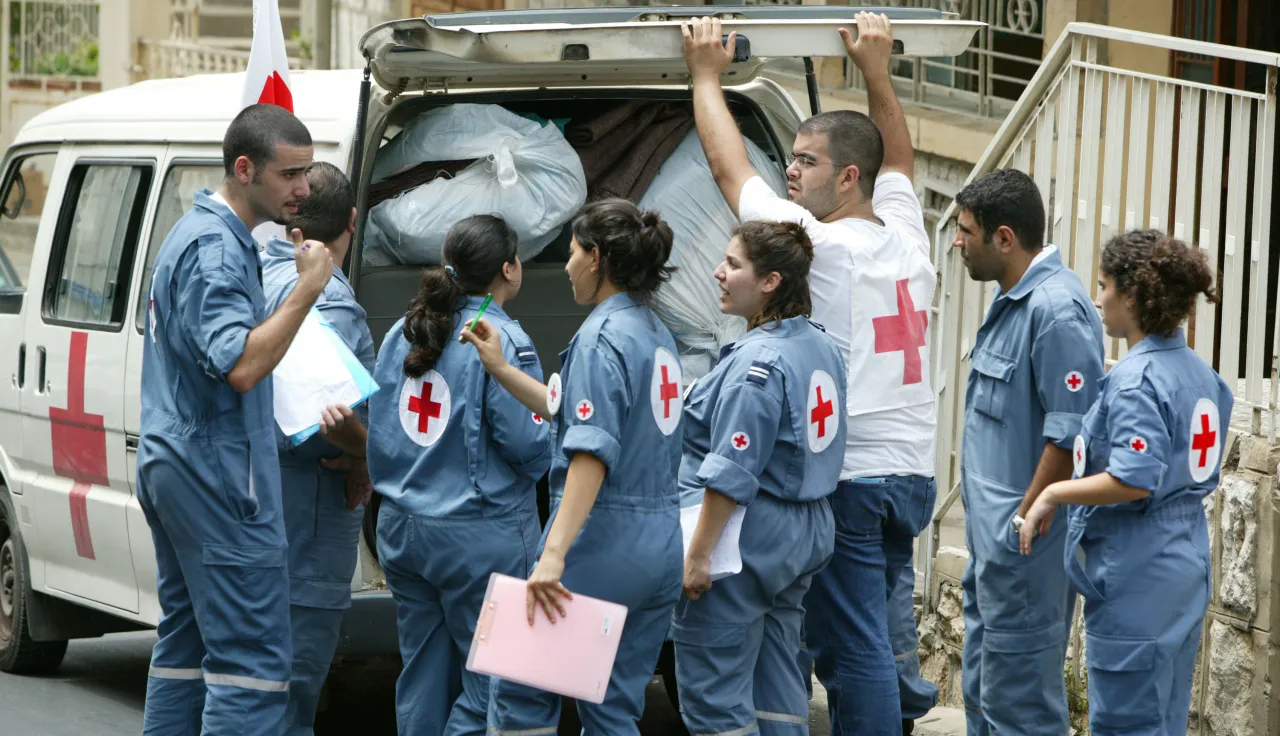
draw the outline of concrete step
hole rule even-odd
[[[916,721],[913,736],[966,736],[966,723],[964,710],[958,708],[936,707],[923,717]]]

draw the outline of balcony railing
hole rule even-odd
[[[99,34],[100,4],[94,0],[6,0],[3,7],[8,46],[8,79],[11,87],[45,87],[72,90],[83,87],[87,91],[99,90]]]
[[[1041,62],[1044,42],[1044,0],[890,0],[886,4],[895,6],[936,9],[955,14],[961,19],[981,21],[986,24],[976,35],[968,50],[960,56],[934,59],[919,57],[897,61],[893,69],[900,97],[922,105],[999,119],[1007,114],[1021,95]],[[846,61],[845,78],[849,87],[863,89],[863,81],[854,66]]]
[[[177,40],[162,40],[158,41],[142,40],[140,44],[143,76],[150,79],[181,77],[203,74],[240,72],[247,68],[250,52]],[[303,64],[297,58],[289,58],[290,69],[302,68]]]

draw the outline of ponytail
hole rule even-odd
[[[419,378],[434,367],[452,334],[454,314],[460,299],[465,295],[456,278],[443,265],[424,269],[418,292],[410,303],[403,327],[403,336],[412,346],[403,363],[404,373],[411,378]]]
[[[404,373],[411,378],[418,378],[433,368],[452,335],[455,315],[463,299],[470,294],[483,294],[503,272],[503,266],[518,259],[518,237],[502,218],[492,215],[477,215],[457,221],[446,235],[442,250],[444,265],[427,268],[423,273],[418,293],[410,303],[402,333],[412,347],[403,364]]]

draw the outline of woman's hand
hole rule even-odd
[[[1051,486],[1041,493],[1028,511],[1019,532],[1020,540],[1020,550],[1023,555],[1030,555],[1032,541],[1037,534],[1046,535],[1058,505],[1051,500]]]
[[[711,587],[710,560],[709,555],[698,555],[690,554],[685,561],[683,589],[685,597],[691,600],[696,600]]]
[[[536,608],[540,605],[553,625],[556,621],[556,611],[563,618],[567,614],[560,599],[572,600],[572,594],[560,583],[565,565],[564,557],[545,549],[527,582],[527,616],[530,627],[534,624]]]
[[[482,318],[472,329],[464,327],[459,338],[460,342],[472,344],[476,349],[483,366],[491,374],[505,366],[506,362],[504,357],[500,332],[494,328]]]

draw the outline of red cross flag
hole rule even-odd
[[[399,411],[402,427],[411,440],[424,447],[429,447],[439,440],[449,420],[451,408],[451,392],[443,376],[433,369],[417,379],[407,378],[402,387],[399,404]]]
[[[242,108],[258,103],[274,104],[293,112],[293,102],[289,82],[288,59],[277,0],[253,0],[253,38],[242,97]]]
[[[1190,475],[1196,483],[1207,481],[1217,468],[1220,459],[1222,447],[1220,422],[1218,408],[1214,402],[1207,398],[1202,398],[1194,406],[1189,428],[1189,444],[1188,459]]]

